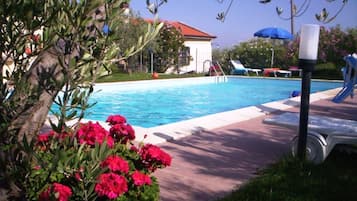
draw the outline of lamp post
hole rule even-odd
[[[308,123],[309,103],[310,95],[311,75],[317,60],[318,45],[319,39],[319,32],[320,28],[319,25],[307,24],[301,26],[301,33],[299,51],[299,68],[302,69],[302,83],[301,90],[300,113],[299,132],[298,141],[297,154],[300,159],[304,160],[306,156],[306,148],[308,127]]]

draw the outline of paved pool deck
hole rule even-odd
[[[159,170],[155,174],[159,181],[161,191],[160,196],[160,201],[207,201],[214,200],[229,193],[238,186],[242,185],[254,176],[258,169],[262,169],[284,155],[288,154],[290,150],[290,141],[297,134],[297,130],[294,130],[279,126],[264,124],[263,120],[271,115],[276,115],[284,111],[288,111],[299,112],[299,98],[294,98],[245,109],[236,113],[215,117],[211,120],[207,119],[196,120],[196,128],[199,124],[199,129],[194,130],[191,134],[182,134],[182,137],[176,135],[180,131],[176,131],[172,136],[169,131],[160,135],[154,134],[158,137],[164,137],[164,141],[156,142],[159,146],[169,153],[173,158],[171,167]],[[357,98],[352,99],[348,97],[344,102],[337,104],[330,101],[337,93],[339,89],[335,89],[311,95],[310,102],[310,114],[315,114],[353,120],[357,120]],[[221,127],[215,127],[214,121],[220,122]],[[147,138],[152,140],[155,138]],[[211,122],[204,122],[208,120]]]

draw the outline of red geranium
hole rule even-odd
[[[39,195],[39,201],[49,201],[53,199],[51,198],[56,198],[56,200],[61,201],[68,201],[70,196],[72,195],[72,193],[71,189],[67,186],[63,185],[59,183],[54,183],[54,184],[50,186],[44,191]]]
[[[143,161],[143,162],[150,170],[155,171],[158,165],[160,167],[163,166],[163,167],[170,166],[171,164],[171,156],[165,152],[163,151],[157,146],[150,144],[146,144],[146,145],[142,147],[140,151],[140,155]]]
[[[54,136],[55,132],[51,130],[51,131],[44,133],[39,134],[37,137],[37,143],[44,143],[49,142],[50,138]]]
[[[120,115],[112,115],[108,116],[108,117],[106,121],[107,122],[111,125],[121,124],[125,124],[126,122],[126,118]]]
[[[116,124],[111,127],[109,133],[110,131],[110,136],[114,138],[116,140],[114,141],[121,142],[122,144],[126,144],[128,141],[136,139],[135,138],[135,132],[131,125],[127,124]]]
[[[55,134],[55,132],[51,130],[51,131],[44,133],[42,133],[37,136],[37,140],[36,145],[38,146],[39,150],[45,151],[46,150],[47,150],[50,145],[50,139],[52,139]]]
[[[128,173],[129,171],[129,165],[127,161],[118,156],[114,155],[113,156],[109,156],[101,163],[101,167],[108,167],[111,171],[115,172]]]
[[[56,133],[56,132],[52,130],[45,133],[42,133],[37,136],[37,143],[38,145],[43,144],[45,144],[49,142],[51,138],[61,139],[62,140],[66,138],[67,137],[71,136],[71,134],[66,132],[58,133]]]
[[[138,153],[139,151],[139,150],[136,146],[132,145],[130,148],[131,151]]]
[[[95,192],[100,196],[105,196],[109,198],[110,199],[115,199],[123,194],[128,191],[127,181],[126,181],[125,177],[112,173],[105,173],[107,174],[102,174],[100,175],[98,180],[99,180],[95,187]]]
[[[87,124],[81,124],[81,125],[76,135],[79,140],[80,144],[86,143],[86,144],[94,146],[96,142],[100,144],[101,144],[106,140],[109,147],[112,147],[114,144],[114,142],[111,136],[109,136],[109,134],[98,122],[94,123],[93,124],[90,120]]]
[[[147,184],[147,185],[151,185],[152,182],[150,177],[147,175],[136,170],[131,176],[133,180],[135,185],[137,186],[141,186]]]

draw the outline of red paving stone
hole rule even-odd
[[[289,153],[290,146],[290,142],[293,136],[297,135],[297,131],[282,127],[265,124],[261,121],[268,116],[265,116],[234,124],[210,131],[205,131],[182,139],[164,143],[159,145],[173,157],[172,165],[155,173],[159,181],[160,187],[160,197],[161,201],[205,201],[214,200],[225,195],[251,178],[254,177],[257,170],[262,169],[279,158]],[[352,99],[348,98],[343,103],[337,104],[333,103],[330,99],[317,101],[310,105],[310,114],[315,114],[347,119],[357,120],[357,98]],[[298,112],[300,107],[295,107],[288,110]]]

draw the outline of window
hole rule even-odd
[[[179,56],[179,62],[178,60],[179,66],[185,66],[190,64],[190,49],[189,47],[185,47],[180,51]]]

